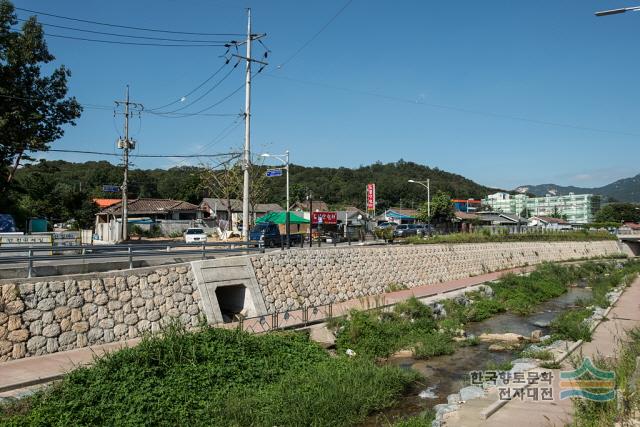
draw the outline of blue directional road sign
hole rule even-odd
[[[105,192],[114,192],[112,193],[120,192],[121,190],[119,186],[115,185],[103,185],[102,187],[102,191]]]
[[[266,172],[266,177],[277,177],[282,176],[283,172],[282,169],[268,169]]]

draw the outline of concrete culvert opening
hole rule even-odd
[[[219,307],[222,314],[223,321],[227,323],[239,320],[242,317],[247,317],[253,314],[253,305],[251,301],[250,294],[245,286],[241,285],[232,285],[230,286],[223,286],[216,289],[216,296]]]

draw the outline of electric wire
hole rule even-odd
[[[156,111],[170,106],[176,103],[180,102],[191,95],[207,83],[219,73],[223,70],[226,65],[228,65],[228,59],[212,74],[205,80],[188,93],[173,101],[167,104],[149,109],[148,111]]]
[[[295,82],[301,84],[321,87],[341,91],[353,93],[390,100],[397,102],[459,112],[463,113],[479,115],[531,123],[541,125],[565,128],[602,133],[628,136],[635,137],[640,137],[640,134],[636,133],[584,126],[558,122],[535,119],[499,113],[483,111],[443,104],[431,103],[393,96],[362,90],[345,87],[337,86],[329,84],[298,79],[271,73],[264,74],[273,78]]]
[[[197,43],[223,43],[221,44],[231,43],[231,41],[225,40],[208,40],[167,38],[147,36],[143,36],[106,32],[65,26],[41,22],[37,22],[42,26],[81,32],[94,34],[128,38],[162,41]],[[18,18],[17,20],[21,22],[26,22],[27,19]]]
[[[92,24],[97,25],[119,28],[141,31],[155,32],[173,34],[195,35],[208,36],[245,36],[241,33],[214,33],[192,32],[159,29],[129,26],[108,23],[64,16],[23,8],[15,7],[16,10],[57,18],[67,20]]]
[[[190,107],[201,100],[215,89],[221,85],[233,72],[239,65],[240,61],[238,61],[220,80],[200,96],[186,105],[171,111],[156,111],[157,114],[169,114],[176,113]]]
[[[194,47],[198,48],[207,47],[227,47],[227,44],[173,44],[153,43],[131,42],[111,40],[96,39],[80,37],[69,36],[49,33],[50,32],[45,32],[46,37],[51,37],[75,40],[109,44],[129,45],[138,46],[168,47]]]
[[[328,28],[330,24],[342,14],[353,1],[354,0],[348,0],[343,7],[336,12],[315,34],[302,45],[291,55],[283,62],[277,68],[282,68],[286,64],[295,58],[299,54],[319,36],[323,32]]]
[[[141,154],[133,155],[130,157],[147,158],[185,158],[206,157],[213,158],[239,154],[237,153],[219,153],[217,154],[199,154],[195,155],[173,154]],[[122,155],[119,153],[113,153],[81,150],[59,149],[48,149],[47,152],[73,153],[76,154],[100,155],[105,156],[114,156],[119,157]]]

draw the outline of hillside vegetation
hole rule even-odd
[[[353,169],[310,167],[291,165],[291,201],[305,200],[310,190],[314,199],[326,201],[334,209],[346,206],[356,206],[364,210],[366,183],[375,183],[377,188],[378,211],[391,206],[416,207],[426,199],[426,190],[423,186],[407,183],[409,179],[423,180],[430,179],[432,191],[443,191],[457,198],[478,198],[497,190],[482,186],[462,176],[410,162],[400,161],[393,163],[378,163]],[[0,201],[0,212],[14,214],[21,225],[27,217],[43,217],[55,221],[72,218],[91,223],[94,212],[88,201],[94,198],[117,198],[120,194],[101,192],[104,184],[120,185],[122,181],[122,168],[105,161],[78,163],[62,161],[42,161],[36,164],[28,165],[19,170],[10,196]],[[202,198],[211,196],[200,187],[200,167],[184,166],[167,169],[130,170],[130,197],[179,199],[198,204]],[[284,177],[268,179],[265,200],[283,204],[286,198]]]

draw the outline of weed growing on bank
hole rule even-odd
[[[619,357],[615,359],[598,359],[593,361],[596,367],[605,370],[611,370],[615,372],[617,395],[617,399],[604,402],[599,402],[583,399],[577,399],[573,400],[575,412],[572,426],[579,427],[594,427],[618,425],[624,425],[633,420],[640,405],[640,398],[636,390],[640,386],[638,377],[633,375],[636,369],[636,360],[640,355],[640,329],[636,328],[630,331],[625,338],[620,340],[619,344],[621,349]]]
[[[432,424],[435,419],[436,415],[435,411],[432,409],[430,409],[419,415],[408,418],[404,420],[399,421],[392,425],[395,427],[432,427]]]
[[[513,234],[490,234],[478,232],[479,233],[457,233],[428,237],[414,236],[401,240],[402,243],[417,244],[436,244],[477,243],[512,242],[555,242],[588,241],[617,240],[617,237],[607,232],[599,231],[581,231],[555,232],[535,233]]]
[[[59,383],[20,402],[23,406],[18,412],[13,405],[0,406],[0,425],[12,426],[87,425],[161,425],[224,426],[325,425],[346,426],[358,423],[369,413],[391,406],[415,379],[417,374],[391,367],[378,367],[370,360],[330,356],[303,333],[272,333],[261,335],[205,327],[198,333],[189,333],[174,326],[167,329],[162,337],[147,337],[136,347],[112,353],[98,360],[93,366],[75,369]]]

